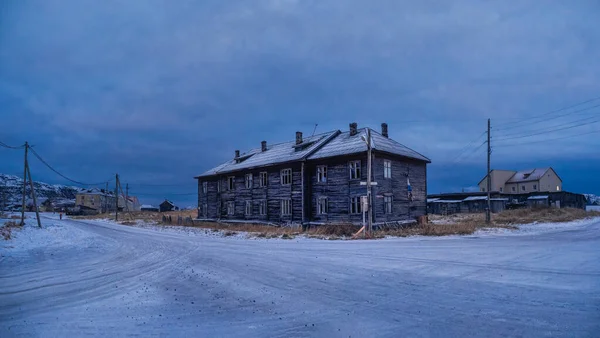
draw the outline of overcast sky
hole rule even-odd
[[[488,118],[492,119],[493,168],[511,169],[553,166],[561,177],[566,191],[600,193],[600,106],[600,99],[558,112],[553,111],[600,97],[600,2],[595,0],[561,1],[420,1],[230,0],[226,1],[92,0],[6,0],[0,2],[0,141],[16,146],[28,140],[45,160],[69,177],[86,182],[104,181],[118,172],[124,183],[130,183],[132,193],[151,204],[167,196],[182,205],[195,205],[196,196],[175,195],[196,192],[194,176],[233,157],[234,150],[257,147],[263,139],[271,143],[293,140],[296,130],[311,134],[317,123],[317,132],[347,128],[350,121],[379,130],[380,122],[388,122],[391,137],[433,159],[428,171],[429,193],[456,191],[476,185],[485,174],[485,147],[479,148]],[[22,175],[22,152],[0,148],[0,172]],[[54,183],[68,183],[32,158],[31,167],[34,179]],[[153,187],[146,184],[168,184],[173,186]]]

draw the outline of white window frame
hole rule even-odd
[[[357,180],[361,179],[361,173],[362,175],[361,168],[361,163],[360,159],[355,161],[350,161],[349,164],[349,176],[350,180]]]
[[[362,207],[361,196],[353,196],[355,197],[350,197],[349,209],[349,213],[352,214],[361,214],[362,212]]]
[[[259,177],[259,187],[267,187],[268,185],[268,173],[266,172],[260,172]]]
[[[203,215],[205,218],[208,217],[208,205],[207,203],[203,203],[202,208],[203,210],[202,211]]]
[[[227,214],[228,216],[232,216],[235,215],[235,202],[233,201],[228,201],[227,204]]]
[[[245,175],[245,183],[246,189],[252,189],[253,185],[253,174],[250,173]]]
[[[321,166],[317,166],[317,183],[326,183],[327,181],[327,166],[325,165],[319,165]]]
[[[328,213],[328,198],[326,197],[319,197],[317,201],[317,214],[320,215],[327,215]]]
[[[288,169],[282,169],[280,173],[281,185],[291,185],[292,183],[292,169],[290,168],[286,168]]]
[[[292,213],[292,200],[290,199],[282,199],[281,202],[281,215],[284,216],[290,216]]]
[[[250,201],[246,201],[245,204],[245,215],[247,216],[252,215],[252,202]]]
[[[384,196],[384,214],[388,214],[388,215],[393,213],[393,196]]]
[[[267,201],[265,200],[261,200],[259,203],[259,215],[264,216],[267,214]]]
[[[384,160],[384,178],[389,179],[393,178],[392,177],[392,161],[390,160]]]
[[[206,194],[208,189],[208,183],[209,182],[206,181],[202,182],[202,190],[204,194]]]
[[[227,179],[227,190],[230,191],[235,190],[235,176],[229,176]]]

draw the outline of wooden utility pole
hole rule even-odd
[[[104,210],[103,211],[104,213],[108,213],[109,204],[108,195],[109,190],[108,189],[108,182],[106,182],[106,185],[104,193],[104,199],[103,206]]]
[[[491,130],[491,121],[492,120],[488,119],[487,134],[487,202],[486,219],[486,223],[490,224],[491,220],[491,142],[490,144],[491,138],[490,132]]]
[[[28,163],[28,151],[29,147],[28,142],[25,142],[24,170],[23,181],[22,204],[22,209],[21,226],[24,226],[25,222],[24,220],[25,218],[26,196],[26,192],[27,180],[29,178],[30,187],[33,201],[33,206],[35,210],[37,222],[39,227],[41,227],[41,223],[40,219],[33,181]]]
[[[24,165],[23,184],[22,195],[22,214],[21,221],[20,225],[23,226],[24,225],[25,213],[26,193],[27,173],[27,166],[28,146],[28,142],[25,142],[25,146]]]
[[[126,187],[125,199],[125,203],[127,210],[128,211],[129,211],[128,206],[128,200],[129,202],[128,197],[129,197],[128,193],[129,187],[128,189],[128,184],[127,182]]]
[[[119,180],[119,176],[120,175],[116,174],[115,193],[115,221],[118,221],[118,196]]]
[[[372,235],[372,223],[373,219],[372,210],[372,183],[371,185],[372,158],[371,132],[370,128],[367,128],[367,143],[368,149],[367,156],[368,154],[367,171],[367,192],[368,214],[368,231],[369,235]]]

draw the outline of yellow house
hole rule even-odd
[[[550,167],[546,168],[538,168],[527,170],[518,171],[502,170],[492,170],[490,174],[491,182],[491,191],[509,194],[524,194],[534,192],[551,192],[562,191],[562,181],[555,171]],[[480,192],[487,192],[487,175],[479,183]]]

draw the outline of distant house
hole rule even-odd
[[[380,132],[366,128],[358,129],[357,123],[351,123],[347,131],[334,130],[304,138],[302,132],[296,132],[295,140],[271,145],[262,140],[261,146],[243,153],[236,150],[233,158],[196,177],[198,181],[198,217],[207,220],[218,220],[247,221],[286,224],[361,223],[367,194],[368,158],[367,134],[371,134],[371,156],[372,181],[378,183],[372,187],[372,215],[368,215],[374,224],[390,222],[411,221],[426,214],[426,167],[430,160],[421,154],[388,137],[388,124],[382,123]]]
[[[129,206],[130,210],[137,211],[141,210],[141,206],[139,200],[136,196],[127,196],[128,202],[128,208]]]
[[[562,191],[562,180],[551,167],[546,168],[539,168],[519,171],[501,170],[492,170],[490,174],[491,182],[491,187],[490,191],[495,192],[499,192],[505,194],[525,194],[533,192],[553,192]],[[487,175],[479,183],[480,192],[487,192]]]
[[[172,201],[166,200],[159,205],[159,208],[160,212],[165,212],[169,211],[178,210],[178,207],[175,206]]]
[[[141,211],[158,212],[159,210],[160,209],[151,205],[141,205],[140,208]]]
[[[75,206],[80,209],[85,211],[87,213],[102,213],[115,211],[116,205],[116,199],[114,193],[111,191],[106,191],[103,189],[94,188],[94,189],[85,190],[76,194]],[[119,211],[126,209],[125,199],[120,195],[118,198],[118,207]],[[127,207],[131,207],[132,203],[127,203]]]

